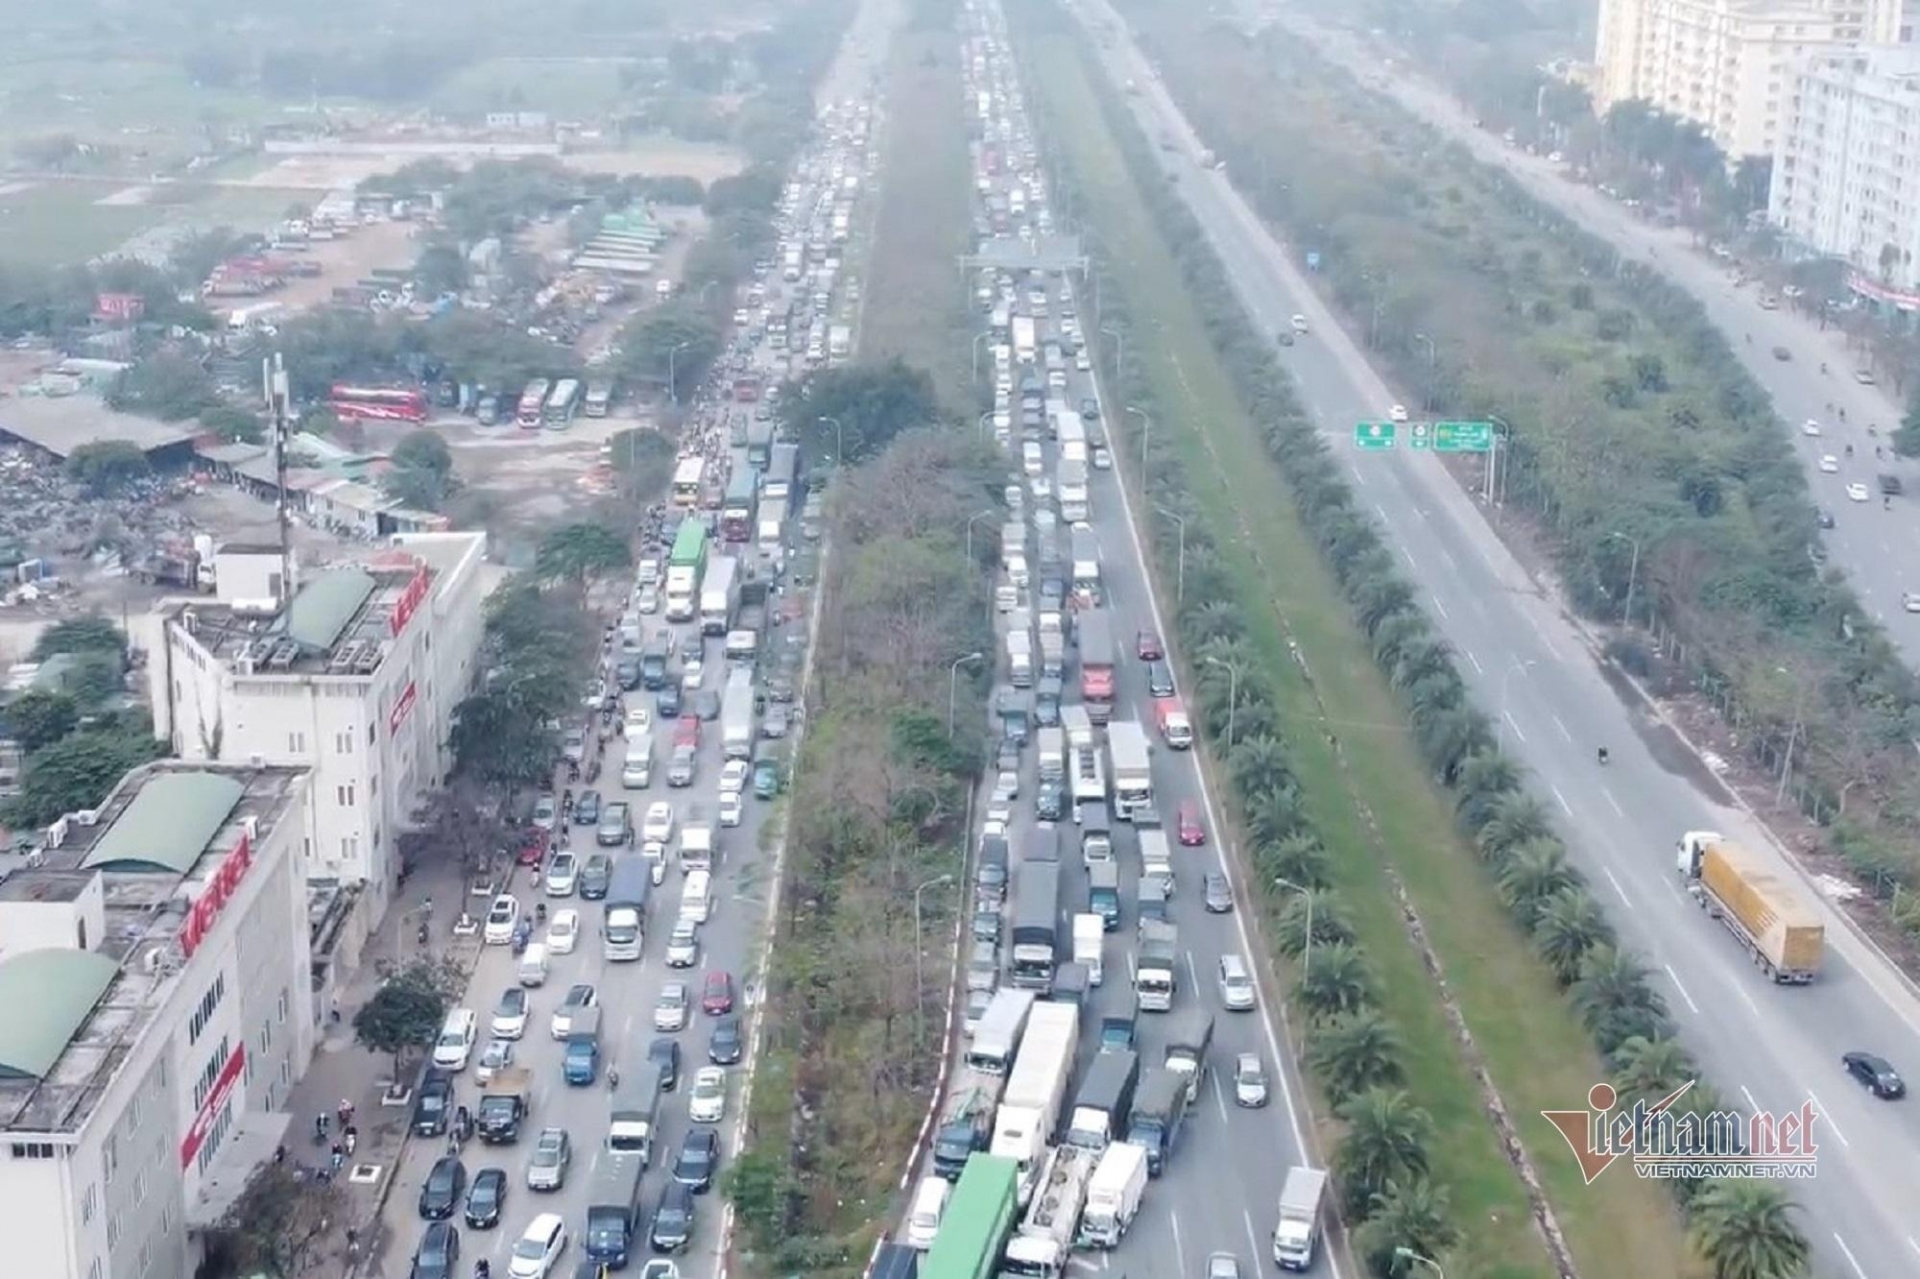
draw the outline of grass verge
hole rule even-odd
[[[1154,440],[1181,458],[1195,497],[1221,537],[1221,558],[1249,598],[1270,602],[1254,621],[1255,646],[1282,696],[1296,768],[1313,821],[1336,854],[1334,877],[1365,950],[1383,978],[1382,1005],[1401,1028],[1407,1049],[1409,1090],[1435,1120],[1434,1172],[1450,1189],[1463,1239],[1449,1259],[1474,1275],[1534,1275],[1549,1270],[1519,1182],[1481,1110],[1476,1091],[1394,901],[1388,872],[1400,878],[1426,926],[1456,1001],[1518,1126],[1583,1275],[1686,1274],[1691,1266],[1672,1205],[1652,1189],[1626,1178],[1584,1187],[1539,1108],[1578,1105],[1603,1066],[1548,976],[1502,911],[1474,855],[1456,835],[1451,805],[1430,782],[1395,701],[1310,538],[1286,498],[1287,489],[1210,345],[1179,268],[1130,176],[1071,37],[1049,36],[1036,43],[1035,99],[1078,178],[1078,204],[1111,260],[1126,265],[1117,283],[1135,315],[1133,352],[1162,406],[1182,405],[1181,420],[1155,422]],[[1313,677],[1304,680],[1288,641]]]

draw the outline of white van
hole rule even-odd
[[[1236,953],[1222,954],[1219,960],[1219,988],[1224,1007],[1231,1011],[1251,1011],[1255,1006],[1255,994],[1253,982],[1242,958]]]
[[[922,1179],[915,1192],[907,1222],[906,1240],[910,1247],[924,1251],[930,1249],[942,1220],[952,1189],[951,1183],[937,1175],[928,1175]]]
[[[713,908],[713,899],[710,870],[694,868],[687,873],[683,887],[678,915],[680,919],[702,924],[707,922]]]
[[[434,1046],[432,1060],[435,1067],[451,1071],[462,1071],[468,1064],[477,1034],[477,1016],[470,1008],[458,1007],[449,1012]]]
[[[550,970],[549,950],[544,942],[533,942],[526,947],[519,959],[517,966],[517,980],[522,987],[537,987],[545,984]]]
[[[1028,441],[1022,445],[1022,461],[1024,473],[1029,477],[1037,477],[1045,473],[1044,455],[1040,445],[1034,441]]]
[[[650,786],[651,776],[652,742],[647,736],[627,739],[621,775],[621,785],[627,789],[644,789]]]

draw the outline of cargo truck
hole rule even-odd
[[[1094,862],[1088,865],[1089,890],[1088,899],[1088,911],[1099,916],[1104,930],[1111,933],[1118,930],[1121,916],[1117,866],[1111,859],[1103,862]]]
[[[1070,705],[1062,708],[1061,720],[1069,749],[1092,749],[1097,743],[1091,719],[1085,705]]]
[[[1197,1102],[1201,1085],[1207,1069],[1207,1056],[1214,1027],[1212,1014],[1203,1007],[1194,1006],[1183,1010],[1170,1021],[1170,1027],[1164,1050],[1163,1065],[1185,1081],[1186,1089],[1184,1100],[1188,1106]]]
[[[995,992],[972,1035],[964,1060],[967,1069],[985,1074],[1003,1076],[1010,1070],[1021,1043],[1036,997],[1035,992],[1005,987]]]
[[[1059,681],[1065,676],[1065,639],[1057,632],[1042,632],[1039,636],[1039,671],[1042,681]]]
[[[1139,1076],[1139,1060],[1134,1050],[1116,1048],[1097,1053],[1085,1074],[1075,1098],[1065,1140],[1067,1144],[1098,1152],[1120,1137],[1128,1121]]]
[[[1100,750],[1096,747],[1074,747],[1071,753],[1070,768],[1070,797],[1076,806],[1097,802],[1104,804],[1107,798],[1107,784]]]
[[[1092,609],[1083,614],[1078,624],[1081,696],[1090,720],[1096,724],[1105,724],[1110,717],[1115,693],[1115,645],[1109,616],[1104,609]]]
[[[1159,882],[1164,896],[1169,899],[1174,895],[1175,883],[1170,847],[1164,831],[1157,829],[1143,829],[1138,832],[1142,864],[1143,878]]]
[[[1697,903],[1738,938],[1770,979],[1780,984],[1803,984],[1813,981],[1823,957],[1824,926],[1786,879],[1748,852],[1714,831],[1685,832],[1678,844],[1677,869]]]
[[[1090,513],[1086,460],[1062,456],[1056,465],[1056,490],[1062,518],[1071,523],[1087,521]]]
[[[1084,1248],[1110,1249],[1118,1245],[1137,1213],[1148,1177],[1146,1150],[1130,1142],[1114,1142],[1103,1152],[1089,1181],[1076,1242]]]
[[[951,1094],[931,1144],[934,1174],[951,1181],[957,1179],[973,1154],[986,1151],[991,1143],[994,1112],[1005,1083],[1005,1076],[970,1070],[963,1071],[959,1083]]]
[[[1073,527],[1070,538],[1072,586],[1084,609],[1099,605],[1104,597],[1100,570],[1098,542],[1090,526],[1081,525]]]
[[[1030,316],[1016,315],[1011,318],[1012,343],[1016,359],[1020,365],[1031,365],[1035,362],[1037,351],[1034,319]]]
[[[1153,796],[1148,740],[1143,726],[1135,720],[1121,720],[1109,724],[1108,741],[1112,767],[1112,804],[1114,815],[1120,820],[1131,821],[1136,810],[1152,806]]]
[[[575,1009],[570,1015],[562,1062],[564,1080],[571,1086],[586,1086],[595,1083],[599,1072],[601,1033],[601,1009],[597,1005]]]
[[[1012,1159],[977,1153],[968,1160],[950,1198],[937,1233],[921,1267],[926,1279],[989,1279],[1015,1222],[1020,1166]]]
[[[1021,1173],[1020,1202],[1025,1203],[1048,1140],[1058,1122],[1072,1068],[1079,1021],[1077,1006],[1043,1001],[1034,1005],[998,1110],[990,1150],[994,1155],[1014,1160]]]
[[[1187,1109],[1187,1079],[1165,1067],[1153,1067],[1146,1071],[1137,1087],[1126,1140],[1146,1150],[1149,1176],[1156,1178],[1161,1176],[1175,1146]]]
[[[1065,734],[1063,728],[1057,727],[1041,727],[1037,734],[1037,759],[1039,780],[1058,782],[1064,780],[1065,770]]]
[[[696,807],[690,810],[679,834],[678,857],[682,871],[713,870],[716,856],[715,827],[713,820],[704,809]]]
[[[1279,1201],[1278,1217],[1273,1236],[1273,1259],[1282,1270],[1304,1272],[1311,1267],[1320,1237],[1327,1180],[1326,1171],[1297,1166],[1289,1169]]]
[[[1005,637],[1009,678],[1014,687],[1023,689],[1032,687],[1035,673],[1031,634],[1024,630],[1012,630]]]
[[[483,1142],[490,1144],[507,1144],[517,1141],[521,1125],[529,1114],[533,1090],[531,1073],[526,1067],[510,1067],[496,1072],[483,1088],[476,1114],[476,1128]]]
[[[611,962],[630,962],[639,960],[642,954],[646,905],[651,882],[651,871],[644,857],[626,853],[616,859],[609,880],[608,892],[603,902],[603,958]]]
[[[1155,698],[1155,719],[1160,735],[1171,750],[1186,750],[1192,747],[1193,735],[1191,721],[1178,697]]]
[[[734,556],[720,556],[711,561],[700,589],[699,615],[703,634],[711,636],[724,636],[732,626],[739,600],[739,562]]]
[[[1097,987],[1103,983],[1103,952],[1105,927],[1101,916],[1090,913],[1078,913],[1072,919],[1073,961],[1085,968],[1090,984]]]
[[[636,1155],[643,1169],[649,1161],[657,1134],[660,1103],[664,1089],[661,1068],[657,1062],[645,1060],[634,1064],[613,1090],[607,1141],[609,1151]]]
[[[1011,935],[1011,956],[1012,984],[1021,989],[1044,990],[1050,987],[1058,957],[1058,924],[1060,912],[1060,868],[1057,861],[1048,862],[1029,859],[1021,869],[1017,880]]]
[[[588,1257],[621,1270],[627,1265],[641,1219],[641,1188],[646,1162],[637,1154],[608,1151],[596,1161],[586,1214],[584,1248]]]
[[[752,672],[744,667],[735,667],[728,674],[724,690],[721,709],[722,739],[724,758],[731,760],[744,760],[752,757],[755,743],[754,693]]]
[[[1177,930],[1173,923],[1149,920],[1142,922],[1139,932],[1139,945],[1135,977],[1136,1004],[1140,1011],[1166,1012],[1172,1009],[1177,986],[1176,976],[1178,949]]]
[[[1025,1279],[1061,1279],[1071,1252],[1089,1182],[1099,1157],[1097,1150],[1064,1143],[1050,1150],[1029,1202],[1025,1217],[1009,1241],[997,1274]]]

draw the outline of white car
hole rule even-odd
[[[1920,592],[1912,591],[1906,591],[1903,595],[1903,609],[1910,613],[1920,613]]]
[[[571,954],[575,949],[579,934],[579,912],[570,908],[557,911],[551,916],[545,935],[544,943],[551,955]]]
[[[628,702],[623,725],[623,735],[629,737],[645,737],[650,728],[652,720],[652,711],[644,701],[636,699]]]
[[[1863,503],[1869,500],[1868,489],[1864,483],[1854,482],[1848,484],[1846,490],[1848,498],[1853,501]]]
[[[648,806],[643,819],[641,834],[642,840],[664,843],[671,839],[674,825],[674,816],[671,804],[666,801],[655,801]]]
[[[689,918],[676,921],[667,945],[665,961],[669,968],[692,968],[699,962],[698,924]]]
[[[578,861],[572,852],[561,851],[554,854],[549,863],[545,878],[545,894],[551,897],[565,897],[573,895],[576,888]]]
[[[750,765],[748,761],[740,759],[728,759],[723,766],[719,781],[719,787],[722,794],[739,794],[745,787],[750,771]]]
[[[663,986],[657,999],[653,1017],[654,1029],[660,1032],[678,1032],[685,1028],[689,1017],[690,997],[688,985],[682,982],[670,982]]]
[[[660,607],[660,593],[657,587],[651,584],[646,584],[638,591],[635,598],[635,605],[639,612],[649,615],[657,613]]]
[[[1831,454],[1823,454],[1819,460],[1818,466],[1821,473],[1837,473],[1839,469],[1838,458]]]
[[[573,1015],[579,1009],[596,1006],[597,1000],[596,989],[591,983],[578,983],[570,986],[562,1004],[552,1014],[550,1020],[550,1037],[556,1040],[565,1040],[571,1029]]]
[[[719,799],[718,811],[719,823],[724,829],[738,827],[742,822],[744,810],[744,799],[742,793],[737,790],[732,792],[723,792]]]
[[[681,683],[683,692],[692,692],[702,685],[704,674],[704,660],[699,658],[690,658],[683,664]]]
[[[699,1069],[695,1075],[690,1104],[690,1120],[695,1123],[718,1123],[723,1118],[727,1091],[726,1074],[723,1068],[716,1066],[707,1066]]]
[[[1092,371],[1090,358],[1086,350],[1082,349],[1075,354],[1074,361],[1076,370],[1083,373]]]
[[[1393,404],[1389,411],[1390,421],[1397,423],[1406,423],[1409,419],[1409,413],[1403,404]]]
[[[484,1086],[500,1071],[512,1067],[514,1060],[514,1043],[508,1039],[494,1038],[489,1040],[478,1061],[475,1072],[477,1081]]]
[[[1808,419],[1803,422],[1801,429],[1803,435],[1816,438],[1822,434],[1822,426],[1816,419]]]
[[[512,941],[514,931],[520,917],[520,908],[516,897],[511,894],[500,894],[494,898],[485,920],[482,943],[490,945],[506,945]]]
[[[1291,326],[1296,334],[1306,334],[1309,328],[1307,318],[1301,314],[1296,314],[1291,317]]]
[[[490,1029],[493,1036],[500,1039],[517,1040],[524,1036],[530,1008],[530,1004],[527,989],[516,985],[506,988],[491,1018]]]
[[[561,1214],[548,1212],[537,1215],[528,1225],[519,1241],[513,1245],[508,1270],[509,1279],[545,1279],[552,1273],[567,1245],[567,1231]]]
[[[636,580],[641,586],[654,585],[660,581],[660,562],[654,558],[643,558],[637,566]]]

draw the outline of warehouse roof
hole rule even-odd
[[[179,772],[157,776],[145,784],[88,853],[81,864],[88,868],[131,870],[169,870],[182,875],[190,871],[237,806],[247,787],[234,777],[210,773]]]
[[[331,648],[379,585],[371,573],[355,568],[344,568],[321,573],[299,590],[277,623],[278,629],[306,650],[323,651]]]
[[[0,1020],[0,1076],[40,1079],[47,1075],[119,971],[118,962],[100,953],[64,947],[33,949],[0,961],[0,1006],[9,1011]]]

